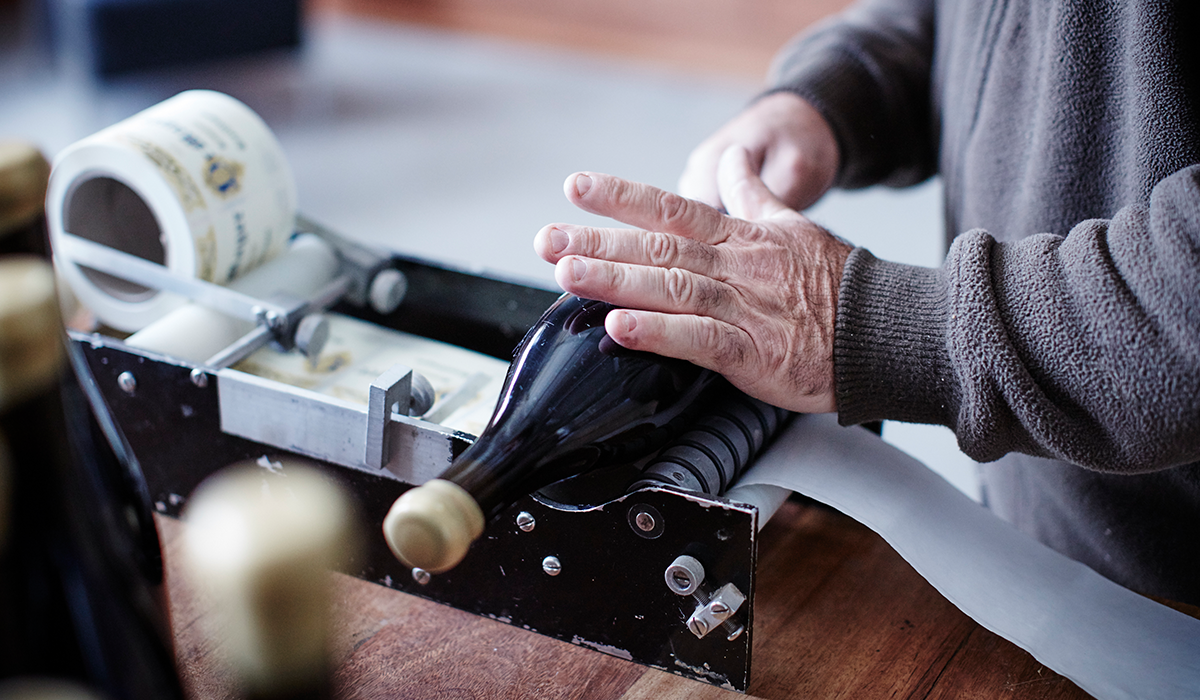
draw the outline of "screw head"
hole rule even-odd
[[[702,637],[706,635],[708,631],[708,626],[704,620],[697,618],[693,618],[688,622],[690,630],[698,637]]]
[[[529,532],[535,529],[536,523],[534,516],[526,511],[521,511],[516,518],[516,523],[519,529],[524,532]]]
[[[132,373],[128,371],[124,371],[118,375],[117,382],[120,389],[126,393],[132,395],[136,390],[137,384],[136,379]]]
[[[543,559],[542,566],[543,570],[547,575],[556,576],[561,572],[561,563],[557,557],[553,556],[548,556]]]
[[[683,596],[691,595],[698,590],[705,577],[705,572],[702,564],[697,560],[689,555],[679,555],[664,572],[665,583],[674,594]]]
[[[634,533],[645,539],[655,539],[663,534],[665,522],[662,516],[657,509],[647,503],[634,503],[627,512],[627,521]]]
[[[190,379],[193,384],[194,385],[199,388],[205,388],[208,383],[208,376],[206,372],[199,368],[194,368],[190,373]]]
[[[431,579],[431,574],[427,571],[418,567],[414,567],[412,570],[412,576],[415,582],[423,586],[428,584]]]
[[[725,614],[729,612],[728,606],[721,602],[714,602],[711,606],[711,612],[716,615],[721,615]]]

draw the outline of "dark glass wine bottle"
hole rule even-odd
[[[50,169],[49,163],[37,147],[29,143],[20,141],[0,141],[0,255],[12,253],[32,253],[48,258],[48,243],[44,210],[44,205]]]
[[[156,535],[143,498],[129,487],[133,466],[121,460],[92,411],[82,385],[91,379],[76,374],[74,365],[65,362],[65,342],[54,297],[54,280],[48,264],[31,256],[0,256],[0,397],[0,441],[6,445],[7,467],[4,540],[0,545],[0,678],[33,677],[71,679],[112,699],[182,698],[163,603]]]
[[[605,333],[604,320],[613,305],[568,295],[557,300],[527,334],[517,350],[490,425],[441,477],[409,491],[395,503],[384,522],[384,534],[394,553],[405,563],[436,573],[456,566],[485,523],[523,496],[555,481],[601,467],[633,462],[658,450],[685,427],[682,417],[718,375],[688,362],[622,348]]]

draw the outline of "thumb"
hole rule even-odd
[[[731,216],[747,220],[756,220],[770,218],[780,213],[791,210],[769,190],[751,166],[749,153],[744,147],[735,145],[726,149],[721,155],[717,170],[717,181],[721,200]]]

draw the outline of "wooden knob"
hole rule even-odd
[[[383,525],[384,536],[393,553],[408,566],[421,568],[431,573],[440,573],[455,567],[466,554],[470,545],[483,531],[484,517],[476,501],[462,488],[450,481],[434,479],[403,494],[393,505],[386,516]]]

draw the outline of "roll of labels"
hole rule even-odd
[[[69,146],[54,161],[47,196],[47,220],[56,266],[76,296],[106,326],[132,334],[126,344],[217,369],[234,364],[269,342],[316,357],[329,333],[321,312],[342,299],[388,314],[400,304],[406,286],[402,274],[390,266],[387,256],[347,241],[297,215],[295,183],[280,144],[260,117],[240,101],[219,92],[187,91]]]

